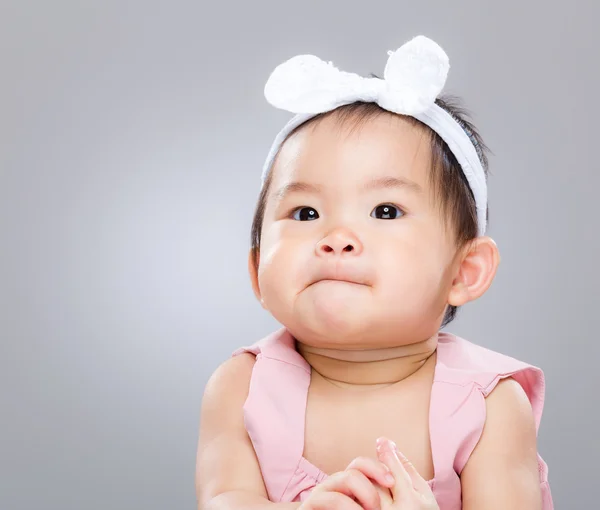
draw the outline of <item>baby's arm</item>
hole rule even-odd
[[[486,408],[487,416],[483,432],[479,442],[470,457],[461,474],[463,510],[504,510],[508,508],[512,510],[538,510],[542,508],[540,482],[538,468],[535,421],[530,403],[522,387],[512,379],[502,380],[486,399]]]
[[[272,509],[274,505],[268,501],[267,494],[253,447],[244,426],[243,417],[243,406],[248,394],[249,383],[255,360],[253,354],[245,353],[229,359],[218,368],[207,383],[202,401],[196,471],[196,487],[199,510],[255,510]],[[292,510],[298,508],[298,503],[276,505],[277,510]]]

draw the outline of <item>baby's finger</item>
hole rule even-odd
[[[356,502],[346,495],[336,492],[321,492],[311,503],[311,510],[363,510],[359,503]]]
[[[413,486],[416,491],[423,495],[433,495],[430,487],[428,483],[418,472],[414,466],[401,452],[396,449],[396,451],[401,463],[410,477]]]
[[[389,488],[382,486],[375,482],[374,484],[380,496],[380,500],[382,509],[389,508],[393,504],[393,500],[391,492]]]
[[[404,467],[396,452],[397,450],[395,444],[391,441],[385,438],[379,438],[377,441],[377,451],[379,460],[385,464],[390,470],[395,479],[395,484],[391,487],[391,491],[394,501],[400,501],[405,497],[410,495],[410,492],[414,490],[411,478]]]
[[[388,467],[377,459],[365,457],[357,457],[348,465],[347,470],[354,469],[359,471],[369,478],[377,482],[384,487],[393,487],[395,480]]]
[[[333,474],[318,486],[321,492],[335,492],[343,494],[351,498],[356,499],[362,509],[367,510],[380,510],[381,506],[379,494],[370,480],[362,472],[352,469]]]

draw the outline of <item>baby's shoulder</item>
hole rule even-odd
[[[545,398],[545,379],[543,371],[537,367],[513,357],[482,346],[452,334],[442,332],[439,336],[438,351],[439,365],[436,370],[436,377],[437,381],[451,384],[442,384],[447,393],[451,393],[450,388],[467,388],[475,386],[484,398],[494,393],[499,406],[511,405],[518,406],[523,404],[523,398],[525,394],[533,407],[538,426],[540,420]],[[455,390],[457,400],[462,398],[460,391]],[[500,391],[494,392],[501,382]]]
[[[225,401],[243,403],[248,395],[249,387],[253,369],[256,359],[255,355],[249,352],[242,352],[235,356],[228,358],[217,367],[210,377],[205,387],[204,392],[203,401],[213,401],[217,403]]]
[[[438,355],[446,367],[458,371],[467,371],[472,374],[477,372],[492,373],[505,373],[517,371],[534,367],[527,363],[504,353],[482,346],[451,333],[444,332],[439,334],[438,349]]]

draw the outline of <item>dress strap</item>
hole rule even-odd
[[[248,396],[243,409],[246,429],[254,447],[268,494],[271,501],[281,501],[288,486],[296,473],[299,460],[303,455],[304,415],[310,380],[310,366],[295,349],[293,336],[286,330],[282,329],[249,346],[238,349],[232,355],[248,352],[255,354],[256,360],[252,373]]]

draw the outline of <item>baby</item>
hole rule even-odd
[[[421,35],[390,54],[383,79],[344,73],[312,56],[298,56],[275,69],[264,91],[270,103],[297,114],[277,136],[263,169],[263,183],[253,223],[249,267],[253,289],[261,304],[284,327],[251,345],[237,350],[210,378],[203,397],[197,463],[198,503],[201,510],[425,510],[553,509],[545,463],[537,452],[536,439],[544,401],[544,377],[540,369],[439,330],[452,321],[459,307],[482,296],[491,285],[500,260],[496,243],[484,234],[487,221],[486,146],[456,103],[439,97],[449,68],[445,52],[435,43]]]

